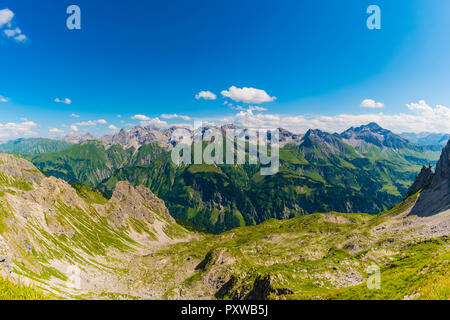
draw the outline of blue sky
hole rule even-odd
[[[201,120],[218,123],[233,122],[247,126],[282,126],[297,132],[303,132],[311,127],[338,132],[349,126],[375,121],[396,132],[411,131],[450,132],[450,38],[450,2],[443,0],[398,0],[394,1],[364,0],[333,1],[199,0],[145,1],[139,0],[117,1],[89,0],[62,1],[5,0],[0,6],[0,118],[0,140],[36,135],[52,137],[69,133],[89,131],[97,135],[111,133],[117,128],[140,124],[154,124],[164,126]],[[81,30],[68,30],[66,26],[66,7],[76,3],[81,9]],[[373,3],[381,8],[381,30],[368,30],[366,8]],[[195,98],[202,91],[213,93],[205,96],[216,99]],[[9,19],[6,9],[14,14]]]

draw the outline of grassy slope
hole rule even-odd
[[[13,211],[8,197],[15,196],[19,197],[16,201],[20,201],[21,194],[34,189],[36,185],[29,183],[18,177],[12,177],[0,172],[0,234],[8,246],[14,273],[20,276],[33,280],[36,284],[45,288],[53,281],[57,282],[58,286],[52,285],[52,291],[64,293],[67,276],[64,272],[65,268],[54,261],[70,265],[74,264],[79,265],[83,268],[92,268],[104,273],[111,272],[112,276],[119,278],[126,274],[122,267],[125,255],[147,249],[144,245],[133,239],[133,235],[144,241],[157,241],[156,232],[149,220],[139,220],[129,217],[121,227],[113,227],[106,217],[97,211],[98,205],[104,205],[108,202],[99,191],[78,183],[72,185],[76,192],[85,202],[84,209],[78,206],[67,204],[62,197],[66,191],[56,190],[42,196],[56,198],[50,209],[43,212],[45,223],[40,219],[39,214],[32,213],[36,208],[30,208],[30,215],[25,221]],[[4,295],[0,297],[4,299],[43,299],[48,298],[32,288],[0,279],[0,288]],[[164,225],[164,233],[171,239],[187,237],[188,232],[178,224],[168,223]],[[167,220],[159,213],[142,203],[161,223]],[[106,214],[113,210],[115,203],[108,203],[106,207]],[[92,293],[94,298],[96,293]]]
[[[222,261],[210,263],[205,269],[198,269],[185,280],[182,287],[185,291],[208,296],[209,292],[204,287],[210,276],[219,273],[224,279],[233,276],[237,280],[223,298],[234,298],[238,292],[243,297],[252,290],[255,279],[270,275],[273,279],[272,288],[281,292],[285,289],[292,290],[291,294],[277,294],[272,292],[271,298],[282,299],[402,299],[407,298],[434,299],[450,299],[449,280],[450,237],[443,237],[432,240],[404,240],[400,237],[389,235],[375,235],[370,230],[406,208],[412,203],[413,199],[409,199],[384,214],[375,217],[363,214],[315,214],[291,219],[286,221],[270,220],[256,226],[238,228],[217,236],[207,236],[201,240],[176,245],[168,249],[157,253],[162,257],[170,257],[171,264],[160,277],[170,278],[176,273],[181,271],[187,260],[193,259],[198,262],[203,261],[208,254],[225,257]],[[367,288],[366,281],[369,275],[365,272],[367,267],[374,264],[381,268],[381,290],[371,290]],[[168,298],[179,288],[178,284],[168,291]]]
[[[39,290],[32,286],[27,286],[20,283],[16,283],[6,279],[0,278],[0,300],[50,300],[55,298],[51,296],[46,294],[45,294]]]

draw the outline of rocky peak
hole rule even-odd
[[[18,178],[16,177],[22,178],[28,182],[34,182],[39,183],[43,178],[44,180],[44,175],[32,164],[26,160],[13,155],[7,154],[0,154],[0,173],[5,174],[11,177]]]
[[[344,132],[339,136],[349,141],[353,145],[352,141],[356,141],[360,140],[368,143],[373,144],[381,148],[386,147],[400,149],[398,148],[412,147],[413,145],[406,139],[399,136],[388,130],[381,127],[377,124],[372,122],[366,125],[363,125],[359,127],[352,127]]]
[[[61,140],[69,143],[76,144],[89,140],[96,140],[96,137],[94,136],[90,133],[86,133],[84,134],[69,134],[63,137]]]
[[[105,146],[109,147],[116,144],[119,144],[126,149],[133,147],[137,149],[146,144],[155,143],[162,147],[166,149],[170,149],[171,147],[170,140],[172,131],[169,129],[162,129],[151,126],[143,127],[137,126],[129,130],[122,129],[117,133],[113,135],[109,135],[105,136],[100,139]]]
[[[332,134],[316,129],[309,129],[305,135],[302,140],[301,147],[305,152],[309,152],[311,148],[314,148],[314,144],[318,143],[324,151],[328,154],[338,154],[344,149],[344,145],[341,140],[337,134]]]
[[[318,129],[309,129],[306,133],[304,137],[306,138],[309,137],[316,137],[322,138],[330,135],[329,133],[322,131]]]
[[[281,128],[278,128],[279,132],[280,146],[283,146],[290,143],[293,144],[297,144],[297,145],[301,143],[303,136],[304,135],[299,134],[295,134],[285,129]]]
[[[408,197],[427,187],[431,184],[433,177],[433,171],[431,165],[427,166],[423,166],[419,174],[415,180],[413,184],[406,195],[406,197]]]
[[[435,173],[429,178],[426,180],[431,181],[421,194],[415,205],[410,212],[411,215],[428,216],[435,215],[450,209],[450,140],[447,145],[443,150],[440,159],[437,164]],[[421,172],[424,180],[426,174]],[[416,181],[420,180],[420,174]]]
[[[435,173],[432,184],[435,186],[439,184],[443,181],[446,180],[450,180],[450,139],[447,144],[444,148],[441,155],[440,159],[437,164]]]
[[[153,223],[155,219],[155,214],[159,214],[163,216],[171,222],[176,222],[170,215],[168,210],[163,201],[155,196],[149,189],[142,186],[139,186],[135,188],[127,182],[124,181],[117,183],[112,196],[107,205],[108,218],[117,226],[122,226],[128,216],[138,220],[145,220],[150,223]]]

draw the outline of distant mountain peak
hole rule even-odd
[[[95,136],[88,132],[89,133],[81,134],[74,134],[76,133],[69,134],[61,138],[60,140],[70,143],[77,144],[83,142],[87,140],[95,140],[97,139]]]
[[[353,127],[343,132],[340,136],[345,139],[353,146],[358,145],[358,141],[362,141],[368,143],[373,144],[380,148],[385,147],[398,149],[403,148],[410,148],[414,146],[406,139],[400,136],[395,134],[391,131],[387,129],[382,128],[376,122],[371,122],[371,123],[357,127]]]
[[[368,124],[364,127],[369,127],[368,128],[379,130],[377,129],[384,129],[376,123],[374,122],[372,122]],[[361,126],[363,127],[365,126]]]
[[[375,122],[371,122],[366,125],[362,125],[357,127],[352,127],[346,130],[343,134],[353,132],[359,133],[368,132],[372,132],[376,133],[385,134],[392,132],[388,130],[383,128],[376,123]]]
[[[306,132],[305,137],[315,137],[313,136],[320,137],[330,136],[333,135],[329,133],[321,130],[319,129],[310,129]]]

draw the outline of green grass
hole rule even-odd
[[[450,280],[450,250],[449,237],[423,241],[419,240],[403,240],[387,235],[376,236],[370,232],[373,228],[411,205],[417,195],[415,195],[378,217],[365,214],[320,213],[295,218],[285,221],[269,220],[259,225],[234,229],[217,236],[205,235],[201,239],[174,245],[158,252],[157,256],[171,261],[171,265],[159,272],[159,276],[171,283],[187,261],[193,259],[198,264],[209,255],[209,261],[204,268],[197,270],[183,281],[182,287],[187,291],[202,292],[204,281],[217,273],[224,277],[234,276],[237,280],[225,299],[231,298],[232,294],[242,290],[246,295],[250,292],[257,277],[270,275],[273,279],[272,290],[290,289],[293,293],[279,296],[272,294],[271,298],[282,299],[331,299],[336,300],[367,299],[371,300],[386,299],[449,299],[448,284]],[[369,290],[366,283],[369,276],[365,269],[373,263],[381,267],[381,290]],[[361,283],[357,285],[344,282],[343,287],[338,284],[348,273],[350,268],[361,277]],[[170,298],[180,285],[174,282],[172,287],[167,288],[167,297]],[[154,274],[152,280],[159,279]],[[220,256],[226,257],[220,262]]]
[[[3,173],[0,172],[0,188],[1,186],[5,187],[9,187],[24,191],[29,191],[33,189],[33,187],[32,183],[26,181],[24,178],[20,177],[12,177]]]
[[[56,299],[52,296],[44,293],[38,289],[32,286],[28,286],[21,283],[16,283],[6,279],[0,278],[0,300],[49,300]]]
[[[101,190],[89,187],[83,184],[79,183],[75,183],[71,185],[77,192],[80,197],[84,199],[87,203],[92,204],[98,204],[103,205],[107,203],[108,199],[107,199],[106,195],[103,194]]]

